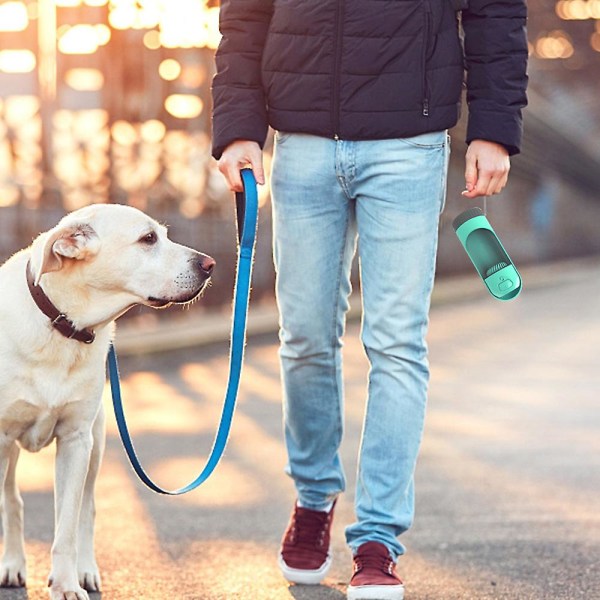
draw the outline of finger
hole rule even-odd
[[[225,157],[218,161],[218,167],[220,171],[224,176],[231,191],[242,191],[242,185],[240,171],[236,163],[232,163],[228,158]]]
[[[501,178],[500,185],[500,191],[502,191],[506,186],[508,182],[509,172],[510,171],[506,170]]]
[[[264,169],[263,164],[262,156],[262,152],[253,153],[249,158],[252,170],[258,184],[264,185],[265,181]]]
[[[226,178],[229,184],[230,189],[235,192],[243,192],[243,185],[240,172],[241,168],[239,164],[229,164],[227,170],[226,174]]]
[[[488,195],[498,194],[503,190],[507,183],[509,171],[509,168],[501,167],[496,172],[493,177],[488,190]]]
[[[463,192],[463,196],[471,199],[487,195],[487,190],[489,186],[491,178],[491,174],[489,171],[485,171],[479,170],[478,175],[477,182],[475,188],[470,192]]]
[[[236,165],[228,164],[225,171],[223,173],[229,185],[229,189],[233,192],[239,192],[243,191],[244,187],[242,183],[242,178],[239,167]]]
[[[479,195],[475,188],[471,192],[464,190],[466,191],[461,192],[461,195],[466,198],[471,199],[477,198]]]
[[[501,183],[502,175],[501,173],[497,173],[491,177],[490,182],[486,191],[485,195],[489,196],[494,195],[500,193],[502,188]]]
[[[475,155],[472,153],[467,152],[466,157],[465,179],[467,192],[472,192],[475,188],[477,184],[477,161]]]

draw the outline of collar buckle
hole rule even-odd
[[[55,326],[62,321],[66,321],[68,325],[69,324],[72,325],[72,324],[64,313],[59,313],[51,322],[52,325]]]

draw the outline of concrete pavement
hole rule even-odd
[[[406,600],[498,600],[600,599],[600,419],[598,409],[600,382],[600,265],[594,262],[556,269],[537,285],[528,285],[520,298],[510,303],[495,302],[482,288],[460,301],[434,302],[429,335],[432,375],[426,430],[417,472],[417,513],[414,527],[403,540],[409,550],[399,565],[407,586]],[[349,326],[345,351],[346,395],[346,431],[342,454],[348,477],[348,490],[340,500],[333,532],[334,566],[324,585],[314,588],[287,585],[279,574],[274,557],[294,499],[292,484],[284,475],[276,335],[268,330],[250,339],[236,417],[227,453],[213,478],[197,491],[177,499],[155,495],[139,484],[123,453],[108,400],[108,449],[99,480],[97,549],[104,585],[103,600],[157,599],[342,600],[350,572],[350,556],[344,545],[343,529],[353,518],[353,485],[368,369],[358,337],[358,324]],[[211,445],[226,380],[228,347],[222,342],[158,354],[122,356],[126,410],[138,452],[153,476],[165,486],[182,486],[198,472]],[[24,495],[29,577],[27,591],[0,591],[0,600],[45,598],[53,520],[52,497],[53,449],[37,455],[22,453],[19,478]]]
[[[158,353],[209,344],[228,340],[231,328],[231,309],[197,310],[195,306],[193,312],[181,312],[171,309],[169,318],[160,318],[160,314],[140,307],[138,319],[122,320],[119,324],[116,345],[120,356]],[[568,260],[520,268],[526,290],[532,290],[558,283],[564,284],[570,281],[577,281],[584,277],[600,263],[600,257]],[[484,287],[473,269],[466,274],[438,279],[433,290],[432,308],[455,302],[481,298]],[[276,333],[278,324],[278,316],[275,302],[270,299],[260,302],[251,299],[248,320],[248,336]],[[357,320],[360,316],[361,304],[359,293],[355,292],[350,299],[349,321]]]

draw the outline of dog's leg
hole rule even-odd
[[[87,592],[79,585],[77,567],[77,535],[84,485],[87,476],[93,444],[91,431],[73,431],[57,438],[55,489],[55,536],[52,548],[52,571],[50,576],[51,600],[90,600]]]
[[[26,561],[24,545],[23,518],[23,502],[16,483],[15,472],[20,450],[17,444],[13,442],[8,449],[8,457],[3,461],[6,465],[5,477],[2,492],[2,523],[4,535],[4,550],[0,570],[0,587],[21,587],[26,585]]]
[[[94,545],[95,502],[94,497],[95,484],[104,451],[105,439],[105,418],[104,409],[102,404],[93,426],[93,447],[87,476],[84,489],[79,527],[78,544],[78,573],[80,586],[89,591],[99,591],[101,587],[100,575],[95,558]]]

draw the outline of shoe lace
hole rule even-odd
[[[330,512],[321,514],[315,513],[306,513],[297,511],[294,515],[294,518],[290,532],[289,541],[297,546],[302,546],[314,548],[316,546],[320,547],[324,546],[330,516]]]
[[[354,572],[357,573],[365,569],[374,569],[392,576],[395,563],[391,558],[379,555],[371,554],[365,554],[363,555],[358,555],[354,557]]]

